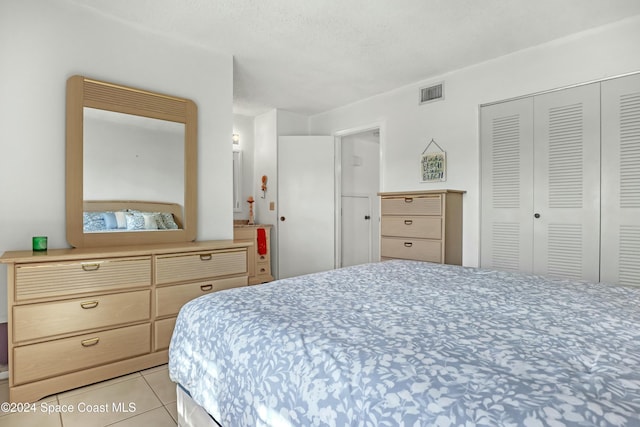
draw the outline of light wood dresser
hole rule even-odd
[[[438,191],[394,192],[379,193],[381,200],[381,259],[400,258],[458,265],[462,265],[462,199],[463,191],[451,190],[436,190]]]
[[[264,283],[275,280],[271,274],[270,237],[271,225],[262,224],[258,225],[234,224],[234,240],[241,242],[252,242],[254,246],[248,250],[249,285]],[[260,249],[258,243],[258,229],[263,229],[265,234],[266,246],[264,253],[260,253]]]
[[[246,242],[220,241],[196,242],[100,248],[50,250],[42,253],[27,251],[9,251],[0,258],[0,262],[8,264],[8,311],[9,389],[11,402],[34,401],[52,394],[166,363],[170,340],[178,311],[186,302],[201,295],[223,289],[248,285],[247,251],[252,245]]]

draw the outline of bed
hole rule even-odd
[[[392,260],[281,280],[254,287],[233,289],[200,297],[184,305],[177,320],[170,347],[169,368],[170,378],[178,384],[179,425],[203,425],[204,420],[224,426],[527,426],[640,426],[640,288],[588,283],[414,261]]]
[[[182,228],[182,206],[176,203],[147,201],[115,200],[84,200],[83,205],[83,233],[123,232],[138,231],[153,231],[174,230]]]

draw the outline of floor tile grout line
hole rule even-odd
[[[140,376],[146,385],[151,391],[158,401],[160,406],[157,406],[140,413],[135,413],[130,416],[99,427],[106,427],[111,426],[124,421],[131,419],[135,417],[157,409],[165,406],[151,386],[141,373],[142,372],[137,372],[138,376],[134,376],[128,379],[105,385],[104,387],[97,387],[93,389],[85,392],[91,394],[103,388],[120,383],[129,381],[133,381],[138,380]],[[61,423],[61,427],[64,427],[64,423],[62,419],[62,415],[60,412]],[[169,415],[173,421],[173,417],[169,414]]]
[[[160,401],[165,411],[169,416],[171,420],[173,420],[176,424],[177,426],[177,420],[175,420],[173,416],[167,407],[167,405],[173,404],[177,404],[177,400],[172,402],[164,403],[161,398],[147,379],[145,375],[141,375],[154,394]]]
[[[108,386],[122,382],[129,381],[134,379],[138,376],[143,377],[143,375],[138,371],[123,375],[118,377],[92,383],[84,386],[69,390],[64,391],[55,395],[58,400],[59,404],[61,395],[67,394],[68,395],[63,397],[67,399],[82,393],[91,392],[96,391]],[[129,376],[131,376],[131,378],[124,379]],[[86,390],[90,388],[94,388],[91,390]]]
[[[140,413],[132,415],[132,416],[127,418],[116,421],[112,423],[101,426],[102,427],[109,427],[125,421],[150,412],[151,412],[161,408],[159,407],[155,407],[157,408],[152,408]],[[173,419],[170,414],[168,415]]]
[[[176,427],[177,425],[177,420],[175,420],[173,416],[167,407],[167,405],[163,405],[164,410],[166,411],[170,418],[170,419],[176,423]]]
[[[62,413],[60,410],[57,415],[58,415],[59,421],[59,425],[62,427],[64,427],[63,416],[62,418]],[[55,395],[55,400],[57,405],[60,405],[59,393]]]
[[[50,400],[59,406],[61,403],[61,398],[69,399],[81,393],[87,393],[91,394],[109,386],[123,382],[136,380],[141,376],[146,385],[150,390],[159,403],[159,406],[149,409],[145,411],[103,426],[101,427],[108,427],[158,409],[162,407],[170,420],[177,424],[177,421],[172,414],[168,406],[175,405],[177,401],[163,402],[159,393],[154,388],[146,377],[158,373],[161,369],[157,369],[152,372],[148,372],[145,376],[142,371],[140,371],[125,375],[118,381],[108,380],[91,384],[85,386],[55,394],[46,397],[40,400],[43,401]],[[65,423],[61,411],[57,414],[59,426],[64,427]],[[125,376],[131,376],[131,378],[124,379]],[[87,388],[93,388],[90,390],[82,390]],[[61,395],[71,393],[65,397]],[[0,384],[3,382],[0,379]],[[101,384],[103,383],[110,383],[108,384]]]
[[[163,407],[165,404],[160,397],[153,387],[149,382],[145,376],[146,375],[142,375],[143,378],[148,387],[150,388],[153,393],[160,402]]]

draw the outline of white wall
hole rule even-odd
[[[381,161],[382,191],[425,190],[443,188],[466,190],[464,198],[464,219],[463,264],[469,266],[477,266],[479,262],[479,215],[480,209],[478,111],[481,104],[640,70],[640,56],[637,52],[640,44],[640,16],[598,29],[582,33],[411,85],[328,112],[310,118],[310,133],[332,133],[374,122],[381,122],[385,124],[381,142],[382,157]],[[420,183],[418,171],[419,156],[432,138],[447,152],[447,183]],[[440,81],[445,81],[445,100],[419,106],[417,102],[419,88]]]
[[[277,194],[277,113],[275,109],[255,117],[254,127],[255,131],[255,140],[253,182],[252,185],[255,202],[255,210],[256,222],[267,224],[276,224],[276,211],[269,211],[269,202],[276,202]],[[261,190],[261,176],[267,175],[267,192],[263,194]]]
[[[278,136],[296,136],[309,135],[309,116],[295,113],[284,110],[277,110],[277,126]]]
[[[83,172],[83,196],[85,200],[137,200],[170,202],[184,205],[184,142],[185,124],[177,123],[104,111],[101,113],[108,113],[107,119],[101,114],[93,116],[88,112],[100,110],[85,109],[84,119]]]
[[[132,28],[61,0],[1,0],[0,5],[0,143],[0,251],[30,249],[32,235],[48,235],[50,248],[67,247],[65,228],[65,85],[68,77],[77,74],[193,99],[198,107],[198,183],[198,239],[232,239],[232,187],[226,184],[232,175],[231,151],[233,80],[232,57],[168,39],[156,34]],[[0,266],[0,321],[6,318],[6,265]]]
[[[273,225],[271,236],[272,273],[277,279],[278,275],[278,255],[277,250],[278,238],[277,234],[278,228],[278,219],[277,164],[278,136],[291,135],[308,135],[308,116],[281,110],[274,109],[255,117],[254,121],[255,139],[253,182],[255,205],[255,219],[257,223]],[[267,190],[264,194],[261,190],[261,177],[267,175]]]
[[[270,202],[276,203],[277,197],[277,110],[274,109],[255,117],[254,125],[255,133],[254,167],[253,174],[253,186],[255,217],[256,223],[273,225],[271,236],[271,260],[272,274],[277,278],[277,267],[278,263],[277,252],[277,210],[269,210]],[[263,194],[261,190],[261,178],[264,174],[268,177],[267,186],[267,192]]]
[[[379,190],[379,184],[377,179],[379,174],[379,162],[380,152],[379,140],[360,134],[354,134],[341,137],[341,160],[342,164],[341,173],[342,194],[355,194],[360,195],[365,194],[376,195]]]
[[[234,212],[234,220],[247,220],[249,217],[248,203],[246,201],[249,196],[257,197],[254,187],[254,158],[255,142],[254,117],[242,115],[234,114],[233,119],[233,133],[239,135],[239,143],[236,147],[242,151],[242,175],[240,205],[243,212]]]

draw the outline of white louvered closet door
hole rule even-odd
[[[640,74],[602,82],[602,252],[601,281],[640,286]]]
[[[534,235],[533,262],[533,273],[558,277],[599,281],[600,235],[600,84],[596,83],[534,96],[534,211],[532,215]]]
[[[481,212],[481,266],[500,270],[532,272],[532,258],[533,166],[533,101],[531,97],[483,107],[481,111],[481,177],[482,189]]]

